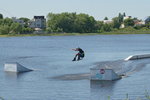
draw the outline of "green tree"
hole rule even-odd
[[[104,32],[103,25],[104,27],[104,25],[103,21],[97,21],[95,26],[96,28],[96,32],[100,33],[103,32]]]
[[[0,26],[0,34],[9,34],[10,27],[7,25],[2,25],[4,26]]]
[[[123,17],[126,17],[125,11],[123,14]]]
[[[58,27],[58,19],[57,21],[59,14],[57,14],[49,13],[47,16],[47,29],[45,29],[49,32],[59,32]]]
[[[82,33],[86,33],[95,32],[96,30],[96,26],[95,28],[96,24],[96,21],[93,17],[86,14],[78,14],[76,17],[74,24],[75,26],[76,32]]]
[[[32,32],[35,31],[31,28],[27,27],[28,28],[22,27],[22,31],[20,31],[24,34],[34,33]]]
[[[30,19],[23,17],[19,18],[19,19],[24,21],[24,27],[27,28],[29,24]]]
[[[10,26],[13,22],[12,19],[8,18],[4,18],[6,19],[0,19],[0,25],[6,25]]]
[[[113,20],[112,27],[115,28],[119,29],[121,25],[119,18],[120,17],[116,17],[111,20]]]
[[[123,15],[120,13],[119,12],[118,18],[120,25],[123,21],[123,19],[124,15]]]
[[[0,34],[9,34],[10,32],[10,27],[13,22],[12,19],[8,18],[3,18],[5,19],[0,19]]]
[[[12,26],[10,25],[13,23],[12,19],[8,18],[6,18],[2,21],[4,21],[3,24],[4,25]]]
[[[74,30],[73,26],[74,28],[74,20],[76,17],[76,13],[62,13],[60,14],[59,15],[57,20],[58,24],[58,27],[63,30],[63,31],[68,33],[69,32],[73,32]]]
[[[118,17],[114,17],[112,20],[113,20],[113,26],[112,24],[113,28],[115,28],[119,29],[122,23],[123,23],[123,19],[125,15],[125,13],[123,14],[119,13]]]
[[[108,17],[105,17],[104,20],[108,20]]]
[[[124,24],[126,27],[130,26],[134,26],[134,20],[130,18],[124,20]]]
[[[68,32],[66,33],[72,32],[87,33],[92,32],[96,32],[96,27],[95,29],[96,21],[94,18],[95,17],[90,16],[86,14],[82,14],[81,12],[81,14],[71,13],[65,13],[57,14],[49,13],[47,17],[48,21],[47,22],[47,31],[50,32]]]
[[[12,23],[10,27],[10,34],[20,34],[22,31],[22,26],[18,23]]]
[[[110,24],[104,24],[102,28],[104,31],[109,32],[112,30],[112,25]]]
[[[0,19],[3,19],[3,15],[1,13],[0,15]]]

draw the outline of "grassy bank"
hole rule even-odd
[[[30,36],[70,36],[83,35],[96,35],[100,33],[81,33],[83,34],[79,33],[51,33],[49,34],[12,34],[4,35],[0,35],[0,37],[17,37]]]
[[[150,34],[150,30],[141,31],[139,30],[126,31],[122,30],[118,30],[116,31],[107,32],[97,33],[57,33],[43,34],[12,34],[4,35],[0,35],[0,37],[15,37],[30,36],[74,36],[89,35],[115,35],[119,34],[117,35],[126,34]]]

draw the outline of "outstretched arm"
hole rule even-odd
[[[71,50],[78,51],[77,49],[73,49]]]

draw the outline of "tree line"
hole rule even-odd
[[[0,34],[11,34],[9,35],[13,34],[11,35],[15,34],[28,33],[32,33],[33,31],[34,30],[28,27],[28,23],[29,19],[27,18],[19,18],[23,20],[24,20],[24,25],[23,26],[20,24],[16,22],[15,22],[10,18],[3,18],[3,16],[4,15],[0,14]]]
[[[135,25],[136,22],[139,21],[137,22],[143,21],[137,18],[133,18],[131,17],[124,19],[125,16],[126,18],[126,14],[124,12],[123,14],[119,13],[117,17],[112,18],[112,21],[109,23],[104,23],[104,21],[99,21],[95,20],[93,16],[89,16],[88,14],[80,13],[82,14],[70,13],[65,12],[65,13],[56,14],[52,13],[49,13],[47,16],[47,32],[51,33],[52,32],[56,32],[75,33],[94,33],[109,32],[113,31],[122,30],[121,28],[121,24],[122,25],[126,26],[124,28],[127,30],[135,29],[136,30],[149,29],[150,27],[150,17],[147,18],[146,24],[140,25]],[[106,17],[103,19],[106,21],[110,20]]]
[[[109,32],[119,30],[121,30],[120,26],[123,24],[127,30],[129,29],[133,29],[137,30],[142,29],[149,29],[150,27],[150,18],[149,16],[149,21],[147,17],[147,20],[145,25],[135,26],[135,21],[139,21],[139,19],[135,18],[131,18],[125,19],[123,18],[127,15],[125,13],[121,14],[120,12],[117,17],[112,18],[112,22],[108,23],[104,23],[103,21],[99,21],[95,20],[93,16],[89,16],[88,14],[80,13],[81,14],[64,12],[65,13],[58,13],[60,14],[52,13],[48,13],[47,18],[46,25],[46,29],[43,30],[44,32],[49,33],[62,33],[60,32],[67,33],[94,33]],[[3,16],[4,15],[0,14],[0,34],[16,34],[33,33],[34,31],[35,30],[29,27],[29,23],[30,19],[26,18],[19,18],[24,21],[24,25],[23,26],[20,24],[16,22],[15,22],[10,18],[3,18]],[[106,17],[103,19],[107,21],[109,19]]]

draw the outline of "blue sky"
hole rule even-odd
[[[26,17],[31,19],[36,15],[42,15],[47,16],[48,13],[51,12],[55,13],[68,12],[84,13],[89,14],[89,15],[94,17],[97,20],[103,20],[106,15],[109,19],[110,19],[117,16],[119,12],[123,13],[124,11],[126,14],[127,15],[139,18],[139,19],[143,19],[150,15],[150,0],[0,0],[0,13],[3,14],[4,17],[15,17],[19,18],[22,17]]]

